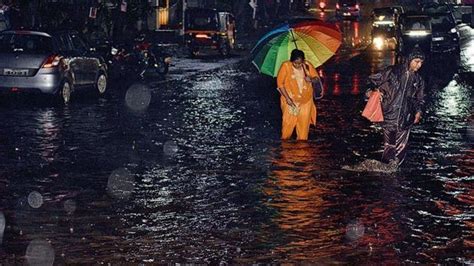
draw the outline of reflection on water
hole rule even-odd
[[[358,95],[360,92],[360,80],[359,73],[354,73],[354,75],[352,77],[352,85],[351,94],[356,95]]]
[[[368,23],[360,23],[357,21],[352,21],[345,20],[339,23],[340,28],[343,33],[343,40],[342,49],[356,49],[360,48],[365,45],[367,45],[365,36],[369,36],[368,34],[370,30]]]
[[[319,157],[317,148],[306,142],[293,143],[285,142],[279,148],[274,150],[274,156],[271,160],[272,166],[264,192],[267,198],[268,207],[275,210],[272,221],[279,230],[270,227],[266,237],[268,242],[281,244],[274,247],[272,253],[278,258],[287,258],[291,260],[303,260],[324,258],[342,252],[343,245],[333,246],[334,241],[341,242],[344,231],[337,225],[340,217],[332,215],[330,210],[337,207],[334,202],[324,197],[328,196],[337,197],[338,182],[325,183],[317,181],[313,173],[321,170],[319,165],[324,164],[325,159]]]
[[[372,262],[378,261],[386,263],[400,263],[396,249],[392,245],[396,244],[402,237],[401,231],[395,219],[395,213],[399,207],[397,201],[390,201],[401,196],[396,190],[396,183],[386,181],[383,189],[379,188],[381,180],[369,178],[366,184],[358,184],[343,172],[327,172],[324,168],[332,158],[329,157],[325,147],[314,143],[284,143],[276,149],[271,160],[272,166],[264,191],[267,198],[267,204],[269,208],[274,209],[272,223],[276,226],[269,226],[261,238],[274,247],[271,253],[275,259],[286,259],[291,261],[302,260],[323,263],[341,263],[364,254]]]
[[[466,115],[470,110],[470,97],[469,93],[468,88],[460,84],[455,80],[451,80],[446,87],[443,88],[440,95],[440,100],[436,109],[437,116],[445,120],[451,118],[457,119],[459,116]]]

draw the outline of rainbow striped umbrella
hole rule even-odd
[[[316,67],[320,66],[336,53],[342,41],[342,35],[338,28],[334,25],[320,21],[306,21],[291,25],[287,23],[280,26],[269,32],[262,37],[251,51],[251,55],[253,59],[252,63],[258,68],[260,72],[271,76],[276,77],[278,73],[279,69],[283,62],[290,59],[291,51],[296,48],[302,50],[305,54],[305,58]]]

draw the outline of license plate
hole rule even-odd
[[[352,14],[348,13],[343,13],[344,16],[350,16]]]
[[[29,72],[27,69],[11,69],[5,68],[3,71],[3,75],[16,76],[27,76]]]
[[[443,41],[444,39],[444,37],[433,37],[433,39],[431,40],[436,41]]]

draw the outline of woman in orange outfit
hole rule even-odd
[[[305,60],[304,52],[295,48],[291,53],[290,60],[283,63],[277,76],[277,83],[278,89],[281,95],[280,99],[282,112],[282,126],[281,139],[285,140],[291,137],[296,126],[297,140],[307,140],[308,138],[310,124],[316,125],[316,115],[317,113],[315,104],[313,100],[313,90],[311,80],[319,77],[313,65]]]

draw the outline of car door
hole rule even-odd
[[[78,33],[72,32],[69,35],[74,50],[77,55],[78,60],[80,60],[80,63],[82,75],[82,85],[89,85],[94,83],[96,76],[98,67],[96,58],[91,55],[90,49],[83,39],[80,37]]]
[[[63,57],[65,62],[68,67],[70,72],[73,79],[73,85],[83,85],[83,79],[82,63],[78,55],[75,51],[70,39],[67,33],[60,33],[55,36],[56,41],[61,54]]]

